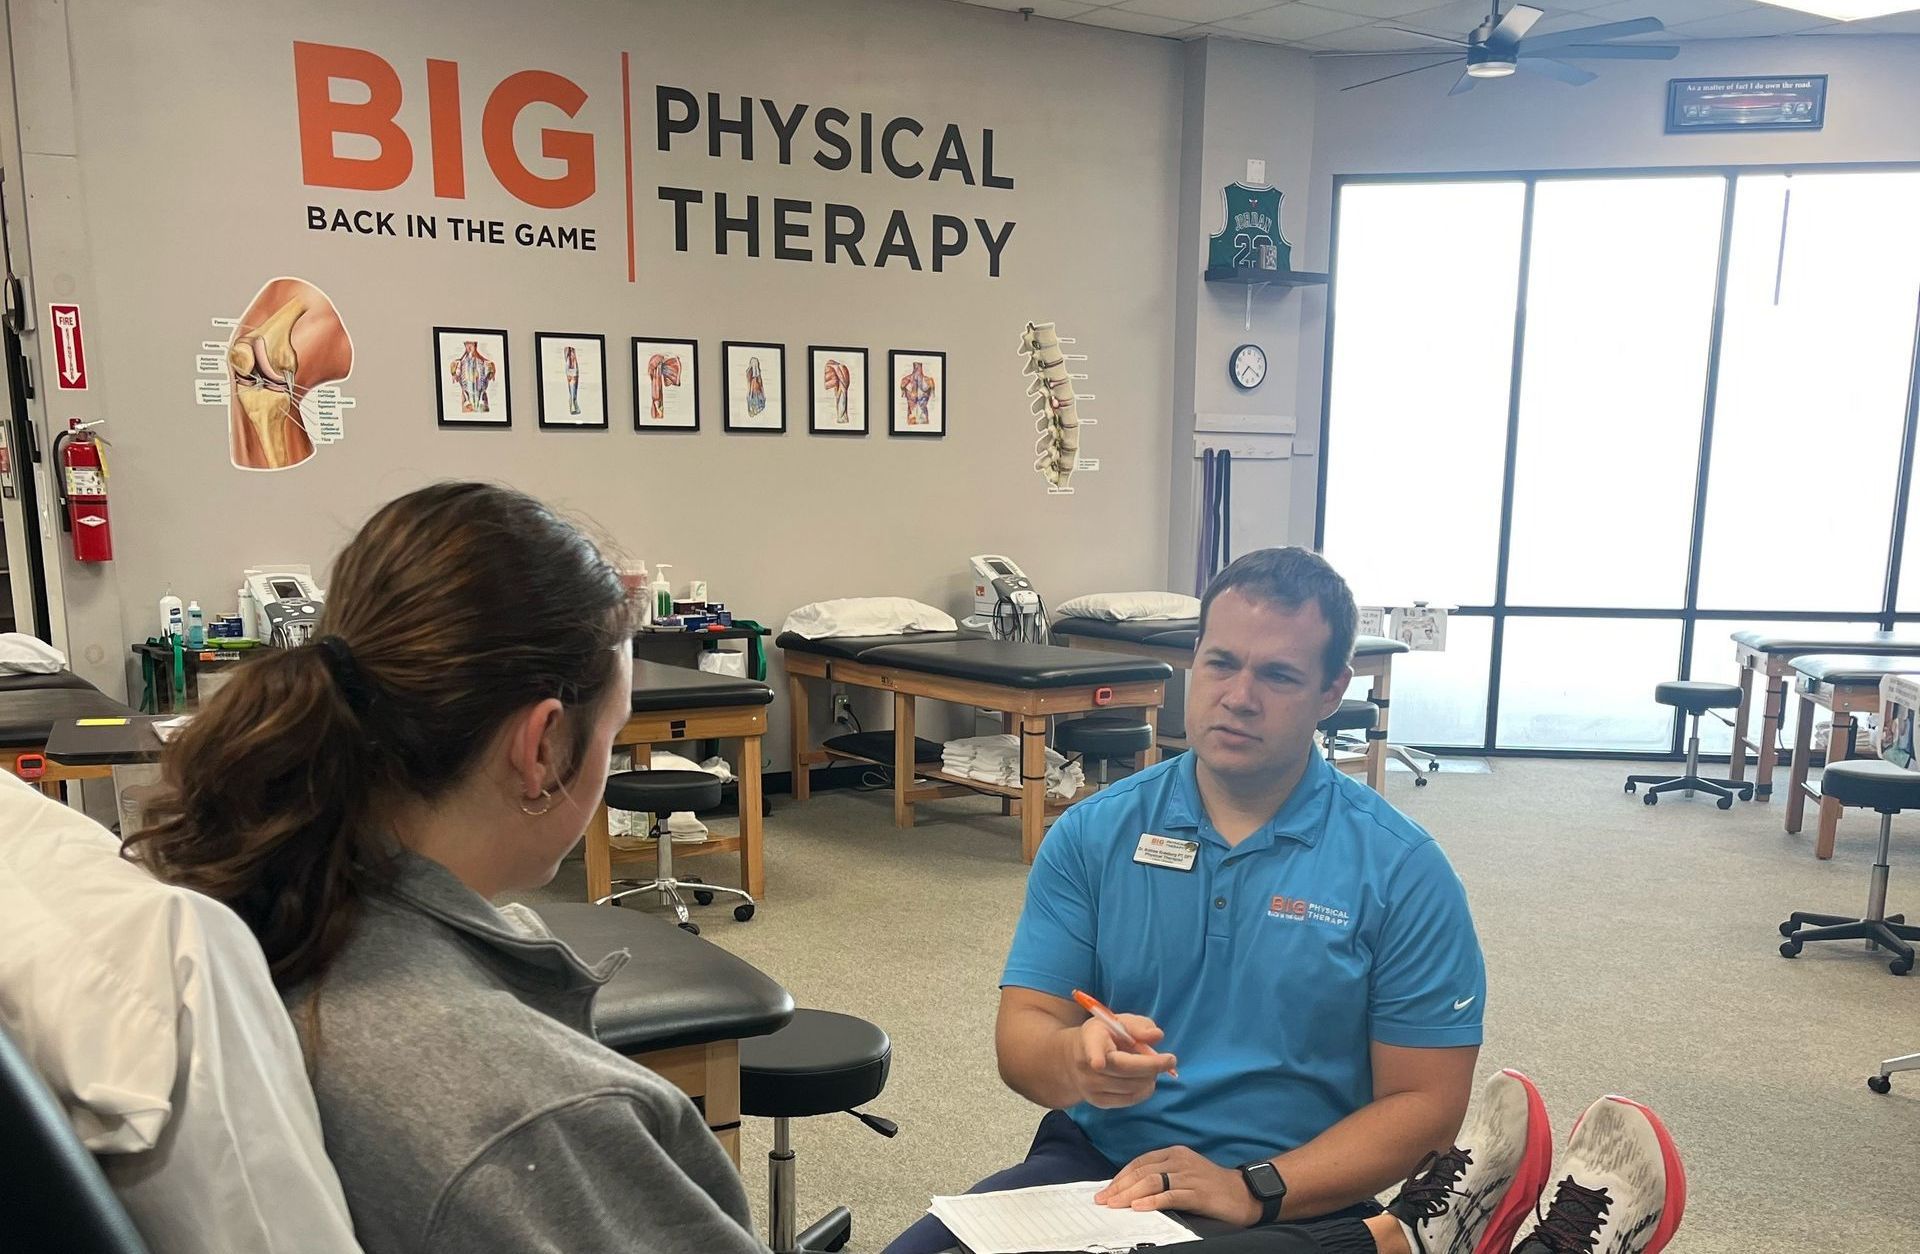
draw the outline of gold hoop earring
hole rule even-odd
[[[541,790],[540,799],[548,801],[544,807],[538,810],[531,809],[524,798],[520,803],[520,809],[526,815],[536,817],[541,816],[549,812],[552,807],[551,798],[555,789],[548,787]]]

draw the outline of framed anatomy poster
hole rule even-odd
[[[942,437],[946,432],[946,412],[950,399],[945,352],[893,349],[889,354],[888,386],[891,398],[890,434],[896,436]]]
[[[868,435],[868,354],[866,349],[812,346],[809,350],[808,374],[810,402],[810,428],[813,434]]]
[[[603,335],[537,332],[534,337],[538,378],[539,426],[544,429],[607,429],[609,425],[604,339]]]
[[[730,432],[784,433],[787,429],[784,387],[784,346],[768,343],[723,341],[723,369],[726,391],[725,429]]]
[[[511,427],[508,334],[505,330],[435,327],[434,334],[438,426],[445,427],[483,427],[501,429]]]
[[[634,423],[636,431],[697,431],[699,427],[699,391],[696,341],[634,338],[631,342],[634,397]]]

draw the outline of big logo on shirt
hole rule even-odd
[[[1320,923],[1335,927],[1347,927],[1350,923],[1350,913],[1343,908],[1316,903],[1303,898],[1276,894],[1270,901],[1269,917],[1286,921]]]

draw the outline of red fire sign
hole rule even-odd
[[[85,390],[87,386],[86,362],[80,311],[76,304],[53,304],[48,307],[54,338],[56,384],[62,390]]]

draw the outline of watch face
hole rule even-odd
[[[1270,1161],[1260,1161],[1245,1166],[1241,1169],[1251,1191],[1263,1201],[1284,1195],[1286,1191],[1284,1183],[1277,1170]]]
[[[1267,372],[1267,360],[1264,352],[1258,345],[1248,344],[1237,347],[1230,360],[1230,374],[1234,383],[1243,390],[1252,390],[1262,383]]]

